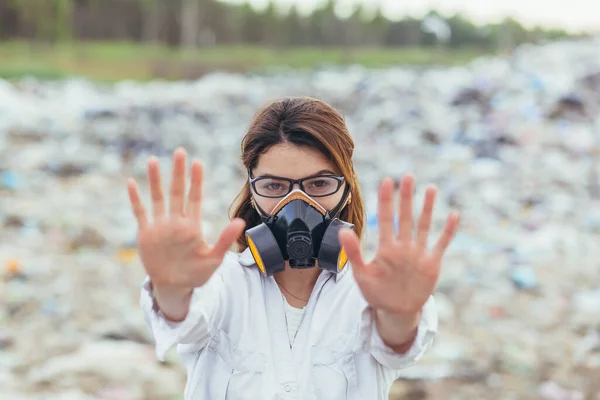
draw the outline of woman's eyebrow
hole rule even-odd
[[[325,169],[316,173],[315,175],[336,175],[333,171],[326,169]]]
[[[306,176],[309,177],[320,175],[336,175],[333,171],[326,169],[324,169],[310,175]],[[277,178],[281,178],[290,179],[292,178],[287,178],[282,176],[268,173],[264,174],[257,175],[259,176],[264,177]]]

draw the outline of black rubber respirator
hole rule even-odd
[[[266,276],[270,276],[285,269],[285,261],[289,261],[290,267],[299,269],[312,268],[318,264],[319,268],[337,273],[343,269],[347,262],[347,257],[338,239],[338,232],[344,228],[355,229],[354,225],[337,219],[342,209],[347,203],[349,191],[347,186],[343,198],[335,209],[329,212],[304,192],[298,189],[292,191],[277,204],[270,215],[266,214],[256,205],[263,222],[256,226],[246,231],[246,239],[252,255],[260,271]]]

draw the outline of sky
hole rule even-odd
[[[456,12],[461,12],[470,17],[475,23],[483,23],[500,21],[507,16],[512,16],[528,27],[539,25],[547,27],[559,27],[572,32],[591,31],[600,32],[600,0],[594,0],[430,0],[339,0],[341,14],[345,13],[357,4],[362,3],[367,7],[374,8],[380,6],[387,17],[394,19],[399,19],[407,15],[416,17],[424,15],[428,10],[434,9],[439,11],[444,15],[450,15]],[[273,0],[286,8],[295,2],[301,11],[308,12],[313,8],[327,0]],[[269,0],[247,0],[259,9],[267,5]],[[231,3],[244,3],[246,0],[224,0]]]

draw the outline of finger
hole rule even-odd
[[[218,238],[216,243],[212,251],[212,256],[219,259],[223,258],[225,254],[231,247],[234,243],[242,234],[244,230],[245,226],[245,221],[239,218],[234,218],[230,223],[221,233]]]
[[[412,233],[413,219],[412,204],[414,188],[414,177],[409,174],[403,178],[400,189],[400,202],[399,225],[399,232],[398,239],[404,242],[408,242],[412,240]]]
[[[435,201],[437,191],[435,187],[429,186],[425,192],[425,197],[421,214],[418,222],[417,243],[418,247],[423,250],[427,248],[427,240],[429,235],[432,219],[433,208]]]
[[[203,168],[201,163],[197,161],[193,161],[191,168],[191,185],[189,193],[188,204],[188,216],[193,219],[199,223],[201,219],[201,204],[202,194],[203,172]]]
[[[151,192],[152,204],[153,216],[155,220],[164,217],[165,211],[165,205],[163,191],[162,187],[159,167],[159,163],[156,157],[151,157],[148,163],[148,174]]]
[[[134,179],[130,178],[127,183],[128,192],[131,205],[133,213],[136,219],[140,230],[147,226],[147,222],[146,211],[140,198],[136,183]]]
[[[449,244],[456,233],[460,217],[458,213],[452,213],[448,218],[448,219],[443,232],[434,249],[433,254],[434,258],[440,262]]]
[[[391,179],[385,178],[381,183],[379,190],[378,220],[379,226],[379,242],[381,246],[392,241],[394,237],[393,205],[393,183]]]
[[[360,242],[354,231],[350,229],[344,229],[339,232],[339,237],[340,243],[346,254],[350,263],[355,271],[359,273],[363,273],[367,272],[362,254],[360,247]]]
[[[184,214],[185,179],[185,175],[186,153],[181,147],[175,150],[173,157],[173,167],[171,184],[170,189],[170,215],[177,216],[183,216]]]

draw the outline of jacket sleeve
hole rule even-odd
[[[433,296],[430,297],[423,307],[419,324],[417,336],[412,346],[406,353],[400,354],[395,352],[384,343],[376,328],[374,311],[368,304],[362,314],[360,329],[360,336],[361,346],[369,351],[374,358],[383,366],[396,371],[402,369],[412,366],[419,360],[431,345],[438,329],[438,318]]]
[[[164,361],[166,353],[175,345],[189,345],[198,350],[204,347],[221,324],[226,313],[229,308],[227,303],[229,302],[223,276],[223,269],[228,266],[222,264],[202,287],[195,288],[191,297],[189,311],[185,319],[180,322],[173,322],[167,319],[159,308],[153,291],[152,283],[147,275],[142,286],[140,302],[145,321],[151,331],[155,342],[156,354],[159,360]]]

